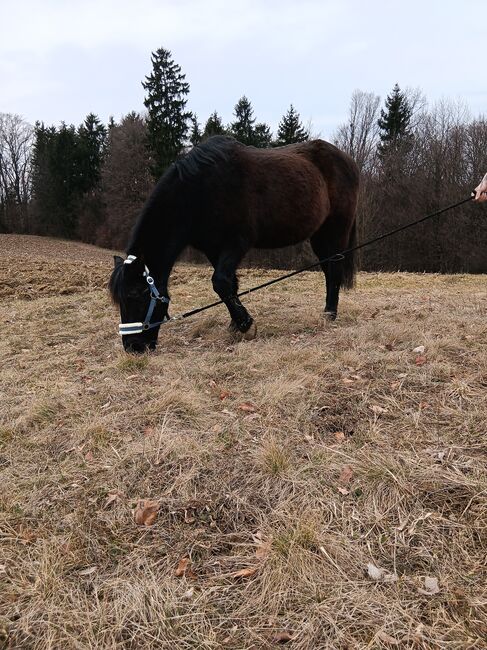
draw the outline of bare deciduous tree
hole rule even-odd
[[[33,128],[18,115],[6,113],[0,113],[0,206],[1,214],[0,218],[3,222],[5,228],[23,232],[28,229],[28,201],[30,196],[31,178],[31,162],[33,138]]]
[[[112,126],[109,132],[108,141],[104,164],[102,168],[102,197],[105,208],[105,220],[98,233],[97,243],[114,247],[121,248],[126,244],[131,229],[153,186],[153,182],[150,172],[150,158],[147,148],[147,127],[143,118],[134,112],[124,117],[119,125]]]
[[[378,121],[380,97],[372,93],[355,90],[352,95],[349,111],[349,121],[339,127],[334,137],[334,142],[338,147],[352,156],[362,171],[370,170],[374,163],[376,153],[378,134]]]

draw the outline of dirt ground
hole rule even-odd
[[[2,235],[0,239],[0,487],[0,648],[42,649],[229,648],[243,650],[285,646],[293,649],[432,648],[487,648],[487,484],[486,461],[487,405],[487,277],[463,275],[359,274],[357,288],[342,297],[339,319],[333,325],[322,320],[323,280],[320,273],[307,273],[248,297],[245,301],[259,326],[255,341],[236,341],[227,329],[228,317],[223,307],[162,327],[157,353],[140,357],[125,356],[117,333],[118,315],[105,289],[112,264],[112,252],[80,244],[40,238]],[[213,300],[209,268],[180,264],[173,273],[171,287],[173,314]],[[279,275],[278,271],[242,270],[241,289]]]

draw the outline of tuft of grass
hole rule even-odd
[[[285,474],[290,467],[290,459],[288,451],[278,442],[274,438],[268,439],[270,440],[265,441],[258,453],[258,461],[264,472],[274,477],[281,476]]]
[[[12,442],[14,438],[15,434],[14,430],[12,427],[6,426],[0,426],[0,446],[6,445]]]
[[[137,355],[138,356],[126,354],[120,358],[117,364],[118,369],[124,372],[128,373],[132,373],[137,371],[141,371],[147,368],[149,363],[149,355],[145,354]]]
[[[300,549],[307,551],[315,550],[318,546],[318,536],[314,526],[308,521],[300,519],[298,514],[297,520],[294,525],[276,533],[272,540],[272,549],[280,556],[287,558]]]

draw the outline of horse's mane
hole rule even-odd
[[[222,162],[227,162],[235,148],[243,146],[234,137],[217,135],[209,138],[172,163],[160,179],[151,195],[150,195],[133,228],[127,249],[127,253],[140,254],[138,243],[148,216],[159,211],[159,204],[166,188],[173,188],[176,177],[181,182],[190,182],[203,171]],[[112,297],[115,302],[119,301],[121,281],[120,273],[114,272],[109,286]]]
[[[121,284],[122,276],[122,269],[124,265],[120,264],[115,267],[109,280],[108,289],[114,304],[118,305],[120,304],[122,283]]]
[[[227,162],[230,156],[231,151],[239,144],[233,137],[218,135],[210,138],[192,149],[185,155],[175,161],[174,166],[178,174],[180,180],[187,180],[201,172],[205,167],[212,166],[220,162]]]

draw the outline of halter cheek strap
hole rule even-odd
[[[156,327],[169,320],[169,319],[166,315],[162,321],[151,323],[151,319],[157,302],[168,304],[170,302],[169,298],[161,295],[155,285],[154,279],[150,274],[149,269],[145,265],[145,270],[143,274],[149,286],[150,294],[150,301],[147,313],[143,322],[123,323],[119,323],[119,333],[121,336],[133,334],[138,334]],[[129,255],[123,264],[131,264],[137,257],[133,255]]]

